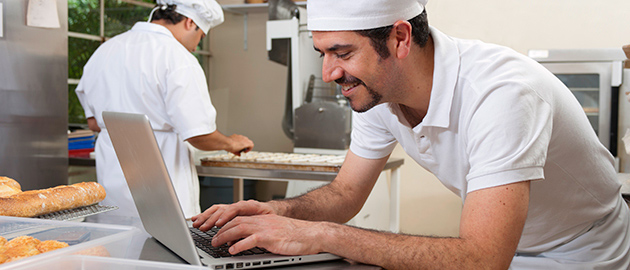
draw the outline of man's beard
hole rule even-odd
[[[370,102],[361,107],[353,106],[352,98],[346,97],[349,100],[351,108],[358,113],[362,113],[367,111],[375,106],[379,104],[383,96],[377,92],[366,85],[364,82],[357,78],[350,75],[349,77],[345,77],[345,76],[341,78],[336,80],[335,82],[341,85],[344,84],[351,84],[353,85],[358,83],[364,86],[369,94],[370,94],[371,98]]]

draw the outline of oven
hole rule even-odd
[[[625,94],[628,83],[624,84],[624,74],[626,80],[630,78],[624,70],[624,63],[626,56],[621,48],[612,48],[608,49],[567,49],[545,50],[529,50],[528,55],[543,65],[555,75],[570,89],[582,106],[587,117],[602,144],[609,150],[616,159],[616,167],[619,171],[630,170],[630,165],[622,165],[629,162],[626,151],[620,152],[623,148],[621,141],[625,131],[623,128],[630,128],[620,121],[620,116],[630,113]]]

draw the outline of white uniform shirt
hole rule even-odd
[[[117,214],[138,216],[101,115],[103,111],[114,111],[146,114],[150,121],[184,213],[187,218],[199,213],[199,184],[196,170],[187,146],[184,140],[196,136],[211,133],[216,130],[215,118],[217,113],[211,103],[204,73],[196,58],[181,44],[176,40],[167,28],[153,23],[139,22],[132,29],[109,40],[100,46],[85,66],[83,75],[76,91],[87,117],[95,117],[101,130],[96,143],[96,155],[97,179],[107,190],[107,197],[103,203],[116,205],[120,207]]]
[[[409,156],[433,174],[449,189],[465,200],[466,194],[473,191],[527,180],[544,179],[532,182],[528,215],[517,252],[531,254],[547,251],[589,230],[595,221],[601,219],[619,206],[620,188],[613,165],[613,157],[598,140],[580,105],[569,90],[552,74],[536,62],[507,48],[475,41],[453,39],[431,27],[435,48],[435,60],[433,84],[428,112],[419,125],[410,127],[397,104],[381,104],[364,113],[354,113],[351,151],[361,157],[372,159],[388,156],[398,141]],[[603,233],[603,237],[622,237]]]

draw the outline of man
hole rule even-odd
[[[313,31],[314,48],[323,56],[323,79],[339,83],[355,112],[353,122],[352,142],[345,161],[336,179],[328,185],[296,198],[263,203],[252,201],[212,207],[193,219],[194,225],[205,230],[215,225],[221,227],[212,244],[233,243],[229,251],[235,253],[256,246],[281,254],[300,254],[329,252],[360,262],[393,269],[627,269],[630,264],[629,210],[621,198],[611,155],[598,141],[580,105],[564,85],[535,61],[504,47],[449,37],[428,25],[424,8],[427,0],[308,0],[308,29]],[[434,174],[448,188],[463,198],[459,237],[451,238],[416,236],[379,232],[341,225],[359,211],[397,141],[415,161]]]
[[[83,75],[76,91],[84,109],[90,130],[100,131],[96,144],[96,158],[97,178],[107,191],[107,197],[102,204],[117,205],[120,209],[111,214],[137,216],[137,212],[101,115],[103,111],[142,113],[149,117],[180,203],[187,219],[200,212],[198,176],[186,142],[201,150],[225,150],[236,154],[253,148],[253,142],[241,135],[225,136],[217,130],[215,121],[216,111],[210,99],[205,75],[197,60],[191,53],[211,28],[223,22],[223,15],[220,5],[213,0],[157,0],[158,6],[152,11],[149,22],[137,22],[131,30],[109,40],[99,47],[85,66]]]

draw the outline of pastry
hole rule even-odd
[[[43,241],[36,246],[37,250],[42,253],[62,248],[70,246],[67,243],[54,240],[45,240],[47,241]]]
[[[4,246],[5,249],[4,254],[10,259],[27,257],[36,255],[41,253],[37,248],[37,246],[41,241],[37,239],[30,236],[19,236],[7,242]]]
[[[41,241],[30,236],[18,236],[7,242],[5,238],[0,236],[0,264],[14,261],[36,255],[46,252],[66,247],[68,247],[68,244],[60,241],[52,240]]]

